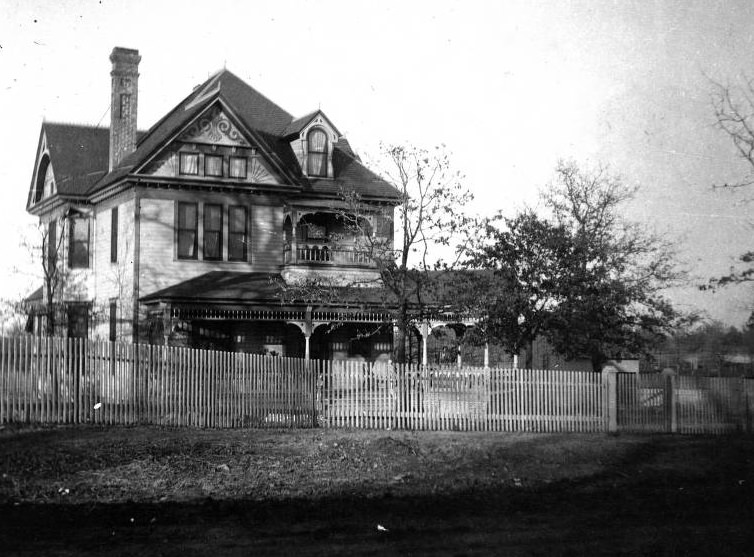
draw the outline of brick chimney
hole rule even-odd
[[[137,113],[138,97],[138,65],[141,59],[137,50],[119,47],[115,47],[109,57],[112,63],[111,80],[111,113],[109,155],[109,170],[112,171],[126,156],[134,151],[136,147]]]

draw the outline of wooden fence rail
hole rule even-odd
[[[734,431],[751,432],[754,409],[754,379],[647,375],[540,370],[405,366],[343,361],[319,361],[161,346],[122,344],[73,339],[17,337],[0,339],[0,422],[128,424],[138,423],[201,427],[350,427],[354,428],[475,431],[728,433]]]
[[[245,426],[310,427],[316,425],[316,379],[321,373],[320,362],[256,355],[160,346],[122,344],[74,339],[41,339],[29,337],[14,337],[0,340],[0,422],[80,423],[125,424],[142,423],[207,427],[241,427]]]

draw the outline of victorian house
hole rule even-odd
[[[392,210],[400,202],[397,190],[364,166],[331,120],[320,110],[296,118],[225,69],[213,75],[146,131],[137,131],[139,52],[117,47],[112,52],[110,128],[43,122],[26,210],[39,218],[45,253],[46,285],[28,300],[37,313],[37,331],[45,331],[46,321],[55,317],[57,335],[158,343],[302,357],[388,359],[392,348],[392,327],[386,326],[386,308],[375,290],[379,275],[358,234],[344,224],[347,194],[354,194],[367,208],[362,234],[383,235],[388,245],[392,240]],[[283,299],[279,294],[281,285],[294,285],[313,277],[363,286],[334,301]]]

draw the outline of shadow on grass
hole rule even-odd
[[[506,487],[433,495],[361,497],[355,496],[267,501],[206,499],[192,502],[97,504],[92,505],[26,504],[0,506],[0,545],[6,554],[77,554],[89,552],[101,555],[145,554],[150,555],[273,555],[368,555],[401,554],[456,555],[460,554],[555,555],[608,554],[642,555],[673,555],[750,554],[754,519],[752,486],[718,478],[684,478],[667,471],[632,478],[622,471],[637,469],[626,462],[615,462],[606,473],[577,481],[562,481],[536,487]],[[643,447],[628,459],[650,458],[653,447]]]

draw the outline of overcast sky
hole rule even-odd
[[[714,126],[708,78],[727,80],[754,73],[754,4],[748,1],[487,1],[274,2],[36,1],[0,0],[0,124],[0,192],[2,248],[0,297],[17,298],[35,288],[19,239],[32,221],[24,211],[41,124],[44,120],[109,125],[110,51],[117,45],[141,51],[138,127],[145,130],[215,71],[225,66],[295,116],[320,107],[363,157],[376,153],[379,142],[447,146],[476,198],[473,210],[486,215],[498,210],[511,213],[526,203],[536,203],[536,189],[549,182],[558,158],[571,158],[584,165],[606,163],[640,189],[639,200],[626,212],[672,239],[696,283],[670,294],[682,310],[701,309],[711,317],[739,326],[751,314],[754,290],[746,286],[717,293],[699,293],[694,284],[727,271],[739,254],[752,247],[751,193],[711,188],[747,173],[728,140]]]

